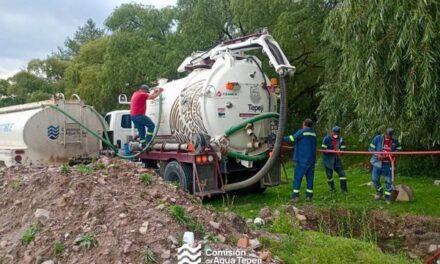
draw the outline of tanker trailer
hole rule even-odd
[[[210,51],[196,53],[184,60],[177,71],[189,73],[186,77],[160,85],[164,90],[161,97],[147,101],[147,113],[157,126],[156,134],[150,146],[150,151],[140,154],[140,158],[150,167],[159,166],[161,174],[167,181],[179,181],[185,191],[203,195],[251,187],[256,190],[264,190],[266,186],[278,185],[280,177],[280,165],[277,161],[277,154],[285,124],[279,123],[278,100],[285,101],[285,94],[280,95],[279,88],[285,89],[286,78],[296,69],[290,65],[280,48],[270,35],[262,33],[231,40],[222,43]],[[245,52],[256,49],[262,49],[281,78],[282,87],[278,87],[277,83],[266,76],[262,69],[261,61],[256,57]],[[122,120],[120,115],[129,116],[128,112],[117,111],[108,114],[106,118],[114,135],[119,134],[122,128],[114,127],[114,120]],[[272,152],[276,152],[272,159],[268,156]],[[282,109],[287,108],[284,101]]]
[[[8,166],[20,164],[27,165],[36,165],[59,164],[66,162],[73,158],[88,157],[97,156],[101,147],[101,143],[97,138],[83,130],[78,124],[73,122],[62,113],[53,108],[55,106],[64,111],[101,135],[103,131],[98,118],[89,107],[84,106],[83,102],[79,100],[63,100],[64,96],[60,95],[50,100],[8,107],[0,108],[0,164]]]

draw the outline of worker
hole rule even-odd
[[[155,125],[152,121],[146,114],[146,100],[153,100],[159,96],[163,92],[163,88],[156,88],[152,93],[148,93],[150,89],[148,85],[144,84],[143,83],[137,91],[133,93],[130,102],[130,111],[131,119],[137,129],[138,129],[140,142],[145,149],[147,142],[151,141]]]
[[[325,169],[327,180],[328,185],[331,192],[335,192],[335,184],[333,178],[333,171],[335,171],[339,176],[341,192],[343,193],[347,193],[347,180],[340,155],[341,154],[329,153],[323,153],[323,164]],[[324,137],[322,144],[322,148],[326,150],[332,150],[336,151],[345,150],[346,146],[343,138],[340,136],[341,128],[337,126],[332,128],[331,134]]]
[[[302,125],[302,129],[298,130],[295,134],[283,137],[283,141],[294,145],[293,158],[295,164],[293,185],[292,202],[299,202],[301,182],[305,174],[307,183],[306,194],[306,200],[310,202],[312,201],[313,194],[314,174],[316,155],[316,134],[313,128],[313,121],[310,119],[305,119]]]
[[[373,154],[370,161],[373,167],[372,172],[372,180],[376,193],[374,197],[375,200],[380,200],[385,192],[384,198],[386,203],[389,204],[391,203],[390,197],[393,190],[392,175],[392,170],[391,162],[392,156],[385,154]],[[376,135],[373,139],[369,146],[369,152],[393,152],[401,150],[400,144],[398,140],[394,138],[394,129],[388,128],[385,134]],[[381,174],[384,174],[385,180],[385,191],[384,193],[380,182],[380,178]]]

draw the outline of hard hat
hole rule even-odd
[[[142,90],[149,91],[150,89],[150,87],[148,85],[144,84],[140,86],[141,91]]]
[[[388,136],[393,136],[394,134],[394,129],[392,128],[387,128],[386,133]]]
[[[332,132],[336,133],[340,133],[341,128],[338,126],[336,126],[332,128]]]

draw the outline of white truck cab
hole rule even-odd
[[[131,118],[129,110],[116,110],[118,111],[113,111],[106,114],[105,119],[109,127],[108,134],[112,143],[120,149],[123,150],[124,144],[128,142],[130,137],[133,137],[134,133],[134,127]]]

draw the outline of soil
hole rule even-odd
[[[249,232],[245,222],[238,216],[232,213],[225,215],[205,208],[198,199],[165,182],[153,172],[133,162],[103,157],[96,162],[94,171],[79,173],[79,167],[73,167],[67,172],[60,167],[22,167],[0,168],[0,263],[144,263],[141,252],[147,247],[153,252],[157,263],[177,263],[177,249],[180,245],[183,233],[188,230],[169,214],[169,208],[174,205],[182,206],[189,215],[203,225],[204,233],[195,235],[197,240],[212,248],[225,248],[234,249],[237,238],[245,234],[252,238],[253,234]],[[22,241],[23,235],[31,225],[38,227],[34,238],[28,245]],[[96,244],[87,249],[80,241],[87,233],[96,240]],[[144,173],[152,175],[153,182],[147,186],[139,180],[139,175]],[[57,241],[65,248],[56,254],[54,248]],[[258,255],[254,250],[246,249],[249,254]],[[203,238],[207,235],[210,239]]]
[[[302,222],[302,225],[305,230],[323,231],[329,234],[350,237],[364,237],[368,240],[376,240],[376,242],[383,251],[394,253],[405,251],[410,258],[425,258],[432,255],[438,250],[440,250],[440,218],[436,217],[411,215],[403,215],[397,216],[383,211],[373,210],[368,212],[364,211],[355,211],[341,208],[323,209],[318,209],[313,206],[306,206],[301,208],[300,213],[306,217],[307,221]]]

